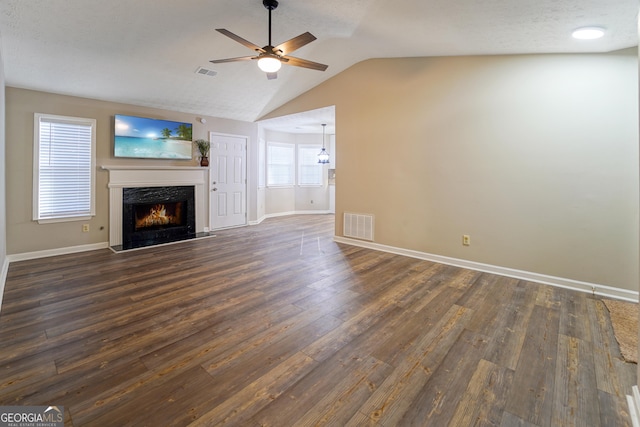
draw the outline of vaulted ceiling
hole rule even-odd
[[[297,50],[294,56],[330,65],[325,72],[283,65],[276,80],[267,80],[254,61],[214,64],[208,60],[249,55],[251,51],[214,30],[224,28],[260,46],[267,45],[268,12],[258,0],[0,0],[0,37],[7,85],[17,87],[246,121],[253,121],[358,62],[371,58],[535,53],[605,52],[637,46],[637,0],[348,0],[282,0],[273,14],[273,45],[278,44],[307,31],[316,36],[317,40]],[[572,40],[571,30],[586,25],[603,26],[607,31],[603,38],[595,41]],[[213,76],[196,73],[200,66],[212,71]]]

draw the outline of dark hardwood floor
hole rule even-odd
[[[212,238],[116,254],[106,250],[11,263],[0,318],[0,405],[61,405],[65,408],[66,426],[202,426],[225,425],[258,426],[472,426],[629,426],[625,396],[636,382],[636,365],[623,362],[603,302],[587,294],[334,243],[332,215],[271,218],[260,225],[222,231]]]

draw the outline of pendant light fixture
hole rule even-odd
[[[322,124],[323,129],[322,144],[322,149],[320,153],[318,155],[318,163],[321,164],[328,164],[329,162],[329,155],[326,151],[325,146],[325,130],[326,124]]]

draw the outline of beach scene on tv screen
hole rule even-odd
[[[115,130],[114,153],[115,157],[170,159],[179,159],[190,160],[192,156],[192,124],[163,120],[120,115],[115,115]]]

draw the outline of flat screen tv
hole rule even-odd
[[[178,160],[192,160],[192,124],[179,122],[123,115],[115,115],[114,146],[114,156],[126,158],[169,159]]]

